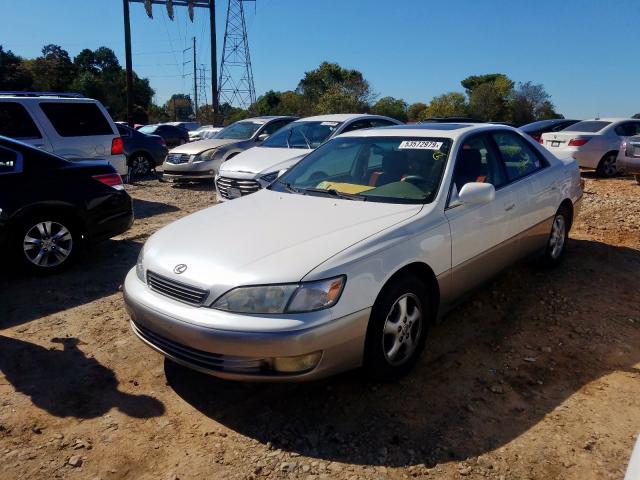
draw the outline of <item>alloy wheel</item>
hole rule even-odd
[[[150,170],[150,165],[148,159],[144,156],[140,155],[133,158],[131,163],[132,171],[134,175],[142,176],[148,174]]]
[[[603,172],[606,177],[614,177],[617,173],[616,156],[610,155],[603,160],[602,169]]]
[[[421,309],[421,303],[416,295],[408,293],[398,298],[391,308],[384,324],[382,339],[382,346],[385,357],[389,364],[396,366],[402,365],[410,359],[418,346],[418,340],[421,334],[423,317]]]
[[[73,246],[73,238],[70,230],[60,223],[53,221],[43,221],[32,226],[27,232],[23,240],[23,251],[26,257],[33,265],[43,268],[49,268],[59,266],[68,259],[72,252]]]
[[[551,233],[549,241],[550,255],[553,260],[559,258],[562,253],[564,247],[566,234],[566,223],[563,215],[557,215],[554,219]]]

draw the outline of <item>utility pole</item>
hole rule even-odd
[[[197,121],[198,103],[197,77],[196,51],[196,38],[194,35],[193,40],[193,70],[194,92],[194,116]]]
[[[218,75],[217,64],[217,52],[216,27],[215,0],[209,0],[210,27],[211,57],[211,76],[212,96],[213,122],[214,126],[221,126],[222,122],[222,116],[219,109],[219,102],[218,83],[217,79]]]
[[[129,0],[123,0],[124,19],[125,41],[126,74],[126,92],[127,114],[127,121],[129,126],[133,127],[133,100],[132,96],[133,84],[132,56],[131,51],[130,13],[129,12]]]

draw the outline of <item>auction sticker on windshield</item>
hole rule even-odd
[[[397,149],[418,149],[439,150],[444,142],[427,141],[402,141]]]

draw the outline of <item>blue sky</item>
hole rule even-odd
[[[245,4],[256,91],[259,95],[270,89],[281,90],[293,89],[304,73],[326,59],[362,71],[378,95],[400,97],[409,102],[428,101],[434,96],[449,91],[461,91],[460,80],[471,74],[503,72],[516,81],[531,81],[544,84],[559,111],[568,117],[626,116],[640,111],[640,64],[636,59],[640,37],[640,0],[258,0],[256,5]],[[104,45],[113,49],[125,65],[121,0],[0,0],[0,44],[27,58],[37,56],[44,43],[57,43],[74,55],[84,47],[95,48]],[[162,6],[154,6],[154,20],[148,19],[141,4],[131,4],[134,69],[141,75],[150,78],[158,102],[162,103],[174,92],[190,93],[192,82],[189,71],[190,52],[183,53],[195,35],[199,44],[198,62],[209,68],[208,21],[206,10],[197,9],[195,23],[189,22],[185,9],[176,9],[176,21],[170,23]],[[227,1],[217,0],[218,40],[221,49]]]

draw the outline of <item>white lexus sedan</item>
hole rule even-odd
[[[360,367],[377,380],[395,379],[411,370],[423,349],[429,326],[461,296],[520,259],[538,254],[552,267],[562,261],[571,224],[577,213],[582,195],[578,165],[574,160],[560,160],[514,128],[488,124],[427,124],[363,130],[336,137],[312,152],[266,189],[231,202],[222,203],[180,219],[150,236],[125,282],[124,294],[134,333],[148,345],[178,363],[220,377],[243,380],[309,380]]]

